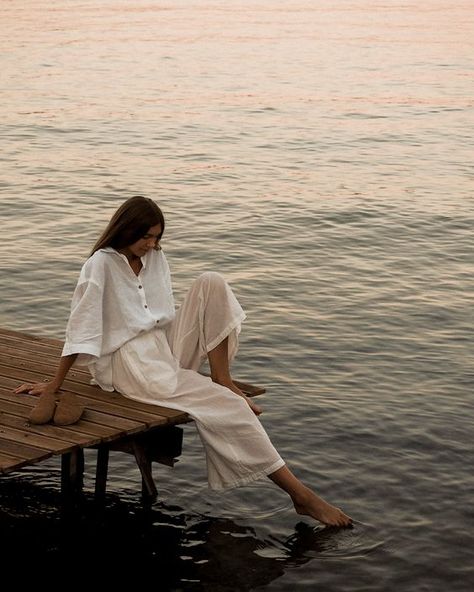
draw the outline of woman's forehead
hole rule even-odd
[[[162,226],[160,223],[153,226],[149,227],[148,232],[148,234],[160,235],[162,232]]]

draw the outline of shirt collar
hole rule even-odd
[[[128,259],[127,258],[124,254],[119,252],[114,248],[110,246],[100,249],[103,252],[110,253],[114,254],[118,256],[128,263]],[[140,257],[142,264],[142,268],[145,269],[147,265],[147,262],[150,256],[151,250],[145,255],[146,256]]]

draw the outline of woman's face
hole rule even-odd
[[[157,224],[157,225],[150,227],[145,235],[133,244],[126,247],[123,251],[125,255],[131,255],[137,257],[142,257],[151,249],[155,248],[159,243],[160,238],[162,233],[162,228],[161,224]]]

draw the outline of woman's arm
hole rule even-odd
[[[25,383],[21,385],[14,390],[14,394],[26,393],[34,395],[40,395],[47,392],[54,393],[58,392],[69,370],[72,366],[77,358],[78,354],[72,354],[70,355],[61,357],[54,379],[50,382],[30,383]]]

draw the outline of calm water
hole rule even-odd
[[[114,456],[106,511],[95,515],[89,498],[72,523],[61,516],[58,505],[59,467],[55,460],[1,480],[1,528],[8,555],[58,561],[72,550],[85,566],[109,553],[118,568],[123,558],[160,577],[162,590],[385,591],[469,591],[474,588],[473,545],[473,331],[473,141],[474,14],[472,1],[345,0],[331,1],[139,0],[4,0],[0,6],[1,104],[0,204],[1,326],[61,338],[79,268],[109,216],[124,199],[137,193],[154,197],[164,209],[168,224],[164,244],[172,268],[178,301],[194,276],[206,269],[219,270],[227,277],[248,313],[234,374],[267,387],[262,420],[280,451],[298,475],[357,519],[355,529],[332,533],[295,516],[284,494],[265,481],[221,495],[207,491],[202,450],[192,425],[186,428],[184,454],[175,469],[155,467],[161,500],[147,511],[139,503],[140,478],[131,459]],[[86,492],[93,491],[94,458],[87,455]]]

